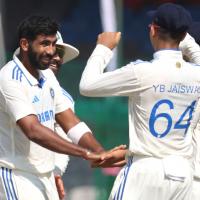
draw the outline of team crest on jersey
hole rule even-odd
[[[53,99],[55,95],[54,89],[53,91],[53,88],[50,88],[50,94]]]

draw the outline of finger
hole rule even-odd
[[[107,160],[112,158],[113,156],[112,152],[107,152],[109,153],[104,153],[101,157],[101,159],[102,161]]]
[[[116,167],[121,167],[125,165],[126,163],[126,161],[124,160],[122,161],[120,161],[112,164],[114,165],[111,166]]]
[[[57,190],[58,192],[59,198],[62,199],[65,197],[65,193],[64,184],[61,177],[60,176],[56,176],[55,178]]]
[[[117,150],[125,150],[127,146],[125,145],[121,145],[117,146],[110,150],[110,152]]]
[[[90,164],[92,168],[94,168],[101,167],[105,165],[105,164],[104,160],[103,162],[98,162],[92,163]]]
[[[87,160],[95,161],[96,160],[101,160],[101,155],[95,154],[91,152],[88,152],[87,155]]]

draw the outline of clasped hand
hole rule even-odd
[[[126,150],[126,145],[120,145],[108,151],[101,152],[100,154],[90,153],[91,154],[87,155],[91,157],[86,160],[90,160],[91,167],[119,167],[124,166],[126,162],[125,160],[125,156],[127,149]]]

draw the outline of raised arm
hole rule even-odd
[[[200,47],[195,41],[193,37],[188,33],[187,34],[183,41],[182,40],[179,46],[179,47],[182,52],[185,57],[186,55],[187,60],[193,63],[200,65]]]
[[[117,45],[120,39],[120,32],[106,32],[99,35],[97,41],[97,45],[90,57],[84,70],[82,75],[79,87],[81,94],[85,96],[97,97],[114,96],[129,96],[134,90],[138,85],[137,79],[134,74],[132,64],[130,64],[113,71],[104,73],[104,70],[109,62],[112,56],[112,49]]]

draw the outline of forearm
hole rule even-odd
[[[77,145],[71,143],[65,140],[55,133],[49,129],[45,127],[44,126],[42,130],[40,129],[35,128],[33,131],[33,137],[29,138],[32,141],[52,151],[54,151],[58,153],[66,154],[70,155],[83,157],[85,155],[86,151],[86,149],[82,148]],[[41,134],[37,135],[38,131]]]
[[[100,152],[104,149],[102,147],[95,138],[92,134],[92,132],[86,123],[80,121],[78,117],[71,112],[67,111],[56,115],[56,119],[69,138],[75,144],[77,144],[82,147],[90,150],[94,152]]]
[[[104,149],[101,145],[95,138],[91,133],[85,133],[80,139],[78,144],[82,147],[83,147],[90,150],[94,152],[99,152],[97,153],[104,151]]]
[[[22,119],[21,119],[17,122],[20,127],[26,136],[32,141],[52,151],[59,153],[83,157],[87,156],[87,150],[83,148],[69,142],[65,140],[56,134],[50,129],[40,124],[35,116],[28,116]],[[29,121],[27,125],[23,125],[27,123],[24,121]]]

